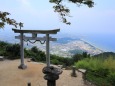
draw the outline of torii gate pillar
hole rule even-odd
[[[26,69],[27,67],[24,63],[24,46],[23,37],[23,33],[20,33],[20,50],[21,60],[21,64],[17,67],[21,69]]]
[[[49,34],[46,34],[46,61],[48,68],[50,65],[50,53],[49,46],[50,48],[49,41]]]

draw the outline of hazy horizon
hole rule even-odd
[[[60,38],[70,37],[71,38],[78,38],[87,42],[95,47],[100,49],[106,52],[115,52],[115,48],[113,47],[115,43],[115,39],[112,39],[110,38],[115,36],[115,34],[110,34],[112,35],[108,34],[110,35],[104,34],[106,35],[96,34],[87,34],[83,36],[82,36],[79,34],[74,35],[76,34],[70,34],[59,32],[57,34],[52,36],[53,37],[57,37],[57,39]],[[15,33],[11,30],[13,29],[3,29],[5,30],[1,29],[0,32],[0,41],[4,41],[12,43],[19,43],[19,40],[14,38],[16,37],[14,36],[19,35]]]

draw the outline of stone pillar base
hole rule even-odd
[[[26,65],[22,64],[17,67],[20,69],[26,69],[28,67]]]
[[[74,66],[73,65],[71,76],[73,77],[77,77],[76,71],[76,67]]]
[[[48,80],[47,82],[47,86],[56,86],[56,80],[52,81]]]

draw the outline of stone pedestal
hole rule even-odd
[[[76,67],[74,66],[73,65],[71,76],[73,77],[77,77],[76,71]]]
[[[17,67],[20,69],[26,69],[28,67],[26,65],[22,64]]]
[[[27,86],[31,86],[31,83],[29,82],[28,81]]]
[[[48,67],[44,67],[42,71],[43,71],[44,74],[46,74],[44,77],[45,80],[47,80],[47,86],[56,86],[56,80],[59,79],[59,76],[62,72],[62,70],[58,68],[52,67],[54,66],[48,66],[50,67],[46,66]]]

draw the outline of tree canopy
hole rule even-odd
[[[86,5],[91,8],[92,7],[94,6],[94,2],[91,0],[48,0],[51,2],[49,3],[54,3],[55,5],[54,7],[53,5],[54,11],[55,12],[59,13],[60,17],[61,15],[62,22],[70,25],[71,23],[67,21],[66,17],[68,16],[69,18],[70,16],[69,17],[70,9],[64,5],[63,4],[62,2],[66,2],[65,1],[76,4],[77,6],[81,6],[82,4]]]
[[[49,0],[50,3],[54,3],[56,5],[53,6],[54,10],[54,12],[60,13],[59,14],[61,18],[63,23],[70,25],[71,23],[67,21],[67,18],[65,17],[70,17],[69,12],[70,14],[70,9],[64,5],[63,6],[63,2],[67,2],[65,1],[76,4],[77,6],[81,6],[83,4],[88,6],[89,7],[93,7],[94,6],[94,2],[91,0]],[[20,26],[20,28],[23,27],[23,23],[19,22],[21,23],[17,23],[16,20],[10,18],[7,16],[11,14],[7,12],[4,12],[0,11],[0,28],[5,28],[3,27],[7,24],[15,26],[17,29],[17,26]]]
[[[7,24],[12,25],[16,27],[17,27],[18,24],[15,20],[8,17],[7,16],[11,14],[7,12],[1,12],[0,10],[0,28],[5,28],[3,27]]]

